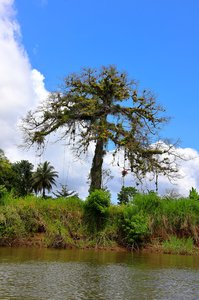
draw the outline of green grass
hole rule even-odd
[[[199,244],[199,201],[197,200],[186,198],[177,199],[165,198],[161,198],[155,195],[148,193],[150,194],[134,196],[135,198],[131,205],[134,206],[134,210],[138,212],[148,216],[150,234],[151,238],[158,238],[163,241],[167,239],[170,236],[175,235],[179,238],[193,238],[195,244]]]
[[[194,248],[193,239],[190,237],[186,239],[187,238],[184,238],[180,239],[175,236],[171,236],[169,240],[163,242],[162,246],[163,248],[164,253],[174,254],[178,254],[189,255],[194,253]]]
[[[19,238],[32,235],[38,233],[43,233],[45,236],[46,246],[57,245],[53,240],[62,240],[62,244],[73,243],[82,236],[84,231],[83,224],[83,201],[73,197],[65,199],[61,198],[55,200],[38,198],[34,196],[27,196],[29,197],[15,199],[8,196],[4,201],[4,204],[0,206],[0,237],[7,238]]]

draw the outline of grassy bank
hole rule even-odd
[[[128,204],[118,205],[111,205],[108,193],[101,191],[84,201],[76,197],[52,199],[44,199],[33,196],[29,196],[24,198],[13,198],[11,194],[7,194],[1,199],[0,212],[0,245],[15,246],[19,245],[62,248],[76,247],[79,248],[92,248],[90,247],[116,249],[122,247],[133,250],[148,249],[153,249],[167,253],[190,254],[195,253],[199,243],[199,200],[186,198],[179,199],[161,198],[154,193],[136,195]]]

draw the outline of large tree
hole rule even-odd
[[[90,186],[90,191],[101,188],[102,184],[102,171],[103,159],[109,144],[114,155],[120,150],[124,151],[125,160],[129,162],[130,169],[136,176],[140,178],[149,172],[168,174],[173,171],[177,171],[170,164],[163,154],[169,151],[159,146],[159,143],[154,143],[159,139],[158,134],[160,128],[168,120],[164,115],[164,109],[156,103],[156,99],[151,91],[144,90],[139,93],[137,83],[129,79],[126,73],[120,72],[113,66],[107,67],[103,67],[99,70],[91,69],[84,69],[78,74],[71,74],[65,78],[63,87],[59,91],[51,93],[50,97],[35,111],[29,112],[23,120],[23,128],[25,135],[25,144],[31,145],[35,143],[39,145],[45,144],[45,137],[61,128],[61,138],[70,137],[69,142],[79,154],[86,151],[91,142],[95,142],[95,151],[90,172],[91,183]]]

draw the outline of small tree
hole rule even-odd
[[[127,204],[133,197],[134,196],[138,193],[137,189],[134,187],[125,187],[123,186],[121,190],[118,194],[118,204]]]
[[[50,165],[50,162],[46,161],[43,163],[39,164],[38,168],[37,168],[36,172],[33,173],[33,188],[36,193],[40,192],[42,193],[42,197],[45,198],[46,196],[46,192],[45,194],[46,189],[49,193],[51,190],[53,185],[56,185],[55,180],[56,177],[58,177],[58,173],[54,170],[54,167]]]
[[[74,191],[72,191],[68,190],[67,185],[61,185],[61,189],[60,191],[58,190],[55,192],[52,193],[58,198],[61,197],[67,198],[71,196],[78,197],[78,193],[77,193]]]
[[[189,197],[190,199],[199,200],[199,194],[196,189],[192,187],[190,191],[189,192]]]

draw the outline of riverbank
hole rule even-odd
[[[195,199],[184,198],[180,199],[161,198],[152,193],[135,196],[132,202],[125,205],[115,205],[111,204],[103,209],[103,214],[95,215],[86,202],[76,197],[52,199],[44,199],[33,196],[29,196],[24,198],[13,198],[11,194],[1,199],[0,212],[0,246],[19,247],[17,246],[30,247],[39,247],[69,249],[73,248],[82,249],[101,249],[113,251],[135,251],[184,254],[199,254],[199,201]],[[100,197],[104,197],[103,193]]]
[[[93,246],[83,245],[81,243],[81,247],[77,243],[76,245],[72,244],[63,244],[58,247],[48,247],[46,243],[44,234],[36,234],[32,236],[24,238],[0,238],[0,247],[26,248],[56,248],[69,250],[73,249],[88,250],[104,251],[119,252],[137,252],[147,254],[168,254],[191,255],[199,255],[199,247],[192,246],[187,248],[180,244],[177,248],[175,245],[171,245],[169,248],[165,248],[163,244],[157,243],[150,244],[152,243],[145,244],[143,248],[137,249],[133,249],[122,246],[116,243],[108,246],[101,246],[97,245]]]
[[[36,234],[32,236],[24,238],[0,238],[0,247],[27,248],[47,248],[66,249],[70,249],[91,250],[98,250],[120,252],[129,252],[129,249],[120,245],[113,243],[111,245],[107,246],[100,246],[96,245],[94,246],[90,246],[85,243],[85,245],[81,245],[81,246],[77,244],[76,245],[72,244],[63,244],[59,247],[49,247],[46,243],[44,234]]]

